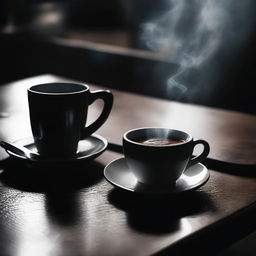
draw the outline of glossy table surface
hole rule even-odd
[[[121,153],[106,150],[100,157],[89,163],[56,167],[33,167],[25,165],[8,158],[8,154],[0,148],[1,165],[0,182],[0,255],[146,255],[160,253],[179,253],[187,251],[204,254],[207,248],[212,248],[207,255],[216,248],[226,244],[255,229],[255,222],[252,221],[255,214],[256,182],[255,176],[256,168],[256,158],[255,154],[256,142],[255,134],[256,126],[256,116],[252,115],[157,99],[119,91],[111,90],[114,95],[114,106],[108,121],[96,132],[112,143],[121,144],[123,133],[131,128],[146,126],[161,126],[184,130],[190,133],[197,139],[206,139],[211,146],[210,159],[222,163],[214,170],[205,163],[210,170],[210,180],[195,192],[174,197],[170,196],[141,196],[119,190],[108,183],[103,176],[103,168],[113,159],[121,157]],[[0,138],[10,142],[31,136],[28,111],[26,88],[33,84],[66,80],[52,75],[41,75],[0,86]],[[102,107],[100,101],[90,107],[89,122],[94,119]],[[91,86],[92,90],[103,87]]]

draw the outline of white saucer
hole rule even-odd
[[[171,185],[166,187],[157,187],[148,185],[138,182],[136,178],[132,172],[128,167],[126,163],[125,158],[121,158],[115,160],[111,162],[105,167],[104,171],[104,175],[107,181],[108,181],[113,185],[119,188],[121,188],[129,191],[134,192],[145,194],[176,194],[196,189],[205,184],[208,180],[210,175],[208,170],[203,164],[199,163],[194,165],[187,169],[177,181],[175,185]]]
[[[33,160],[33,163],[62,163],[77,162],[89,160],[94,159],[105,151],[108,144],[106,139],[98,135],[94,134],[83,140],[79,141],[78,149],[77,153],[74,157],[68,158],[56,158],[38,160],[38,161]],[[28,137],[30,138],[25,138],[14,142],[13,144],[16,145],[22,145],[26,147],[35,152],[37,152],[36,147],[34,143],[34,141],[32,137]],[[25,156],[21,154],[17,154],[7,150],[7,153],[13,157],[15,157],[22,160],[27,161],[32,163],[32,161],[28,160]]]

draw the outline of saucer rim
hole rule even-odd
[[[103,146],[96,152],[92,153],[88,155],[77,157],[58,159],[49,159],[31,160],[26,158],[26,157],[19,154],[17,154],[8,150],[5,151],[11,156],[23,161],[27,161],[31,163],[60,163],[79,162],[84,161],[95,158],[101,154],[105,151],[108,145],[108,144],[107,140],[103,137],[97,134],[93,134],[87,137],[89,138],[91,137],[96,138],[103,143]],[[13,143],[14,145],[26,140],[31,140],[31,142],[30,144],[34,144],[34,141],[32,136],[28,137],[25,137],[21,139],[15,140]],[[86,137],[85,139],[81,139],[81,141],[83,141],[87,139]],[[25,144],[27,145],[21,144],[26,147],[28,144]]]
[[[199,182],[181,191],[174,190],[170,188],[170,190],[157,190],[157,188],[152,186],[152,189],[153,190],[147,191],[139,191],[130,187],[125,186],[112,181],[112,180],[107,177],[106,172],[110,165],[117,161],[124,161],[125,159],[125,157],[122,157],[115,159],[105,166],[103,173],[106,180],[115,187],[133,193],[147,195],[168,195],[166,194],[172,195],[176,195],[190,192],[195,190],[207,183],[210,177],[210,173],[208,169],[205,165],[201,163],[197,163],[196,165],[200,165],[204,167],[206,169],[207,173],[205,177]],[[148,187],[151,187],[150,185],[144,184],[140,182],[139,183]],[[178,179],[179,180],[181,177]]]

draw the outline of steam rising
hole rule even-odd
[[[253,0],[197,0],[168,0],[172,8],[157,19],[144,25],[143,41],[145,40],[149,48],[156,51],[159,51],[166,56],[172,61],[180,64],[180,68],[167,82],[167,93],[175,99],[179,99],[183,95],[188,92],[188,88],[184,81],[190,81],[191,73],[201,71],[206,61],[209,61],[228,37],[230,44],[235,37],[230,31],[236,30],[236,41],[240,41],[239,37],[243,37],[246,30],[242,21],[246,19]],[[208,70],[208,79],[211,79],[209,74]]]

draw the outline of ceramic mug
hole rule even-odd
[[[208,143],[203,140],[197,140],[195,141],[191,135],[183,131],[165,128],[157,128],[152,127],[148,128],[141,128],[130,130],[123,135],[123,145],[124,155],[128,166],[134,174],[139,182],[151,185],[169,185],[176,182],[179,177],[181,176],[185,169],[205,159],[209,153],[210,148]],[[203,144],[203,152],[199,155],[192,158],[193,149],[198,144]]]
[[[109,115],[113,104],[113,95],[108,91],[99,90],[90,92],[89,86],[81,83],[66,83],[62,82],[58,83],[51,83],[39,84],[28,88],[28,96],[30,119],[31,127],[36,147],[40,155],[47,157],[73,157],[77,152],[78,144],[79,140],[84,139],[93,133],[105,122]],[[98,119],[88,126],[86,127],[88,108],[96,99],[102,99],[104,103],[103,109]]]

